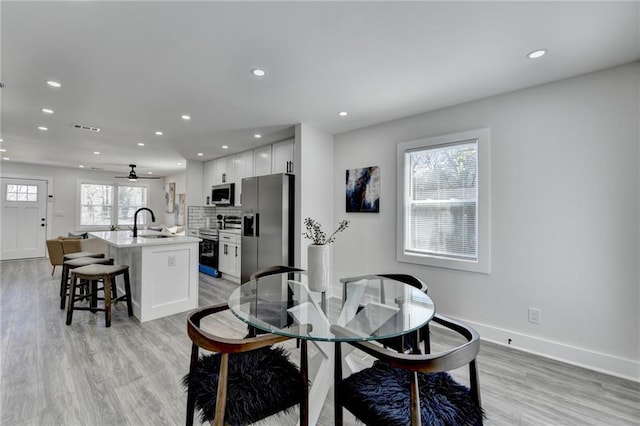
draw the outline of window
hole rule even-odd
[[[31,202],[38,202],[38,187],[35,185],[23,185],[7,184],[6,189],[6,201]]]
[[[115,225],[133,225],[134,213],[138,208],[147,206],[147,200],[148,187],[111,184],[89,183],[82,182],[80,186],[80,219],[79,228],[91,228]],[[144,216],[139,216],[139,224],[144,224],[148,218]]]
[[[471,131],[402,143],[398,145],[398,194],[402,194],[403,202],[398,204],[398,227],[397,260],[402,261],[449,268],[488,273],[490,268],[489,257],[489,145],[489,129]]]
[[[125,225],[134,225],[134,215],[136,210],[147,205],[147,188],[135,186],[118,186],[118,224]],[[147,219],[147,215],[139,215],[140,223],[145,224]]]

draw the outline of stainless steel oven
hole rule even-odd
[[[199,230],[199,236],[202,240],[199,246],[199,263],[208,266],[218,269],[218,230],[216,229],[204,228]]]

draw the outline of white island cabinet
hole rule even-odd
[[[171,236],[150,231],[140,231],[137,238],[132,238],[132,231],[116,231],[114,232],[90,232],[92,236],[104,240],[108,245],[108,256],[114,259],[115,263],[129,265],[132,304],[134,315],[142,322],[148,321],[198,308],[198,260],[199,238],[187,236]]]

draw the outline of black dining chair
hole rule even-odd
[[[483,424],[484,412],[482,408],[476,359],[480,343],[478,333],[471,327],[436,314],[433,321],[463,336],[465,340],[464,344],[435,353],[425,354],[407,354],[387,349],[373,342],[353,341],[345,342],[377,359],[372,366],[343,379],[341,343],[337,342],[335,348],[334,395],[335,401],[335,426],[343,425],[343,406],[366,425],[408,425],[433,425],[477,426]],[[455,381],[447,372],[468,365],[470,388]],[[354,334],[342,326],[332,326],[333,333],[347,337]]]
[[[291,337],[279,336],[270,333],[248,338],[233,338],[223,337],[201,327],[201,322],[205,318],[229,309],[228,304],[224,303],[199,309],[189,315],[187,323],[188,334],[192,342],[191,358],[189,372],[183,379],[183,384],[187,389],[187,402],[186,425],[193,425],[194,411],[199,409],[201,421],[217,425],[229,424],[234,425],[244,425],[255,422],[280,412],[285,412],[302,402],[304,393],[300,391],[307,388],[307,369],[301,371],[289,359],[288,353],[282,347],[271,347],[275,344],[287,340]],[[198,352],[201,348],[212,353],[201,357]]]
[[[424,353],[430,353],[430,334],[428,323],[414,332],[401,336],[376,340],[386,347],[391,348],[399,352],[404,352],[421,353],[420,344],[424,344]],[[422,291],[426,294],[428,290],[427,284],[420,279],[411,275],[394,273],[390,274],[385,273],[379,274],[345,278],[339,280],[343,283],[345,292],[349,283],[363,279],[374,279],[377,277],[381,277],[381,287],[383,284],[383,279],[386,278],[405,283]]]

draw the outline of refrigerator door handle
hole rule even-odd
[[[259,237],[260,229],[260,214],[256,212],[255,217],[256,222],[255,227],[255,236],[258,237]]]

